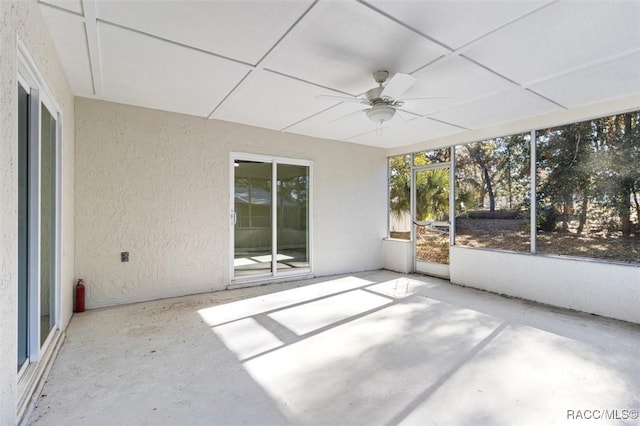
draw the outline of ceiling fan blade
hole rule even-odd
[[[394,99],[399,97],[403,93],[411,87],[417,80],[416,78],[408,74],[396,73],[391,78],[384,87],[381,95],[387,97]]]
[[[399,117],[403,122],[406,122],[416,118],[414,115],[410,115],[406,113],[408,113],[408,111],[397,108],[396,107],[396,112],[395,117]]]
[[[453,98],[449,97],[426,97],[422,98],[410,98],[397,101],[399,107],[401,107],[405,110],[421,116],[432,114],[452,106],[454,103]]]
[[[335,119],[328,122],[327,124],[330,124],[356,115],[364,113],[367,109],[363,109],[361,110],[355,111],[339,117]]]
[[[398,99],[398,101],[402,101],[403,102],[407,101],[426,100],[451,100],[455,98],[451,97],[416,97],[414,98],[408,98]]]
[[[369,101],[363,98],[358,98],[342,96],[328,95],[318,95],[317,98],[331,99],[336,101],[343,102],[362,103],[364,104],[369,105]]]
[[[407,109],[399,108],[395,108],[398,113],[402,112],[403,114],[402,118],[406,121],[417,118],[422,117],[422,115],[416,112]],[[408,114],[411,118],[405,118]]]

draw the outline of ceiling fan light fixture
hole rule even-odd
[[[394,107],[384,104],[374,104],[371,108],[366,111],[367,117],[371,120],[375,122],[385,122],[389,120],[394,116],[396,111]]]

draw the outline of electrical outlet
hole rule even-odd
[[[129,252],[121,252],[121,262],[129,262]]]

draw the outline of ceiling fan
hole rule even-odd
[[[355,102],[364,104],[370,107],[357,113],[365,112],[368,118],[380,125],[384,122],[391,120],[395,115],[397,110],[408,112],[415,115],[420,115],[400,109],[406,100],[429,99],[438,99],[436,98],[428,98],[398,99],[401,95],[413,85],[418,79],[408,74],[396,73],[389,79],[390,72],[383,70],[373,72],[373,78],[378,86],[369,90],[361,97],[348,97],[328,95],[320,95],[319,97],[334,99],[343,102]]]

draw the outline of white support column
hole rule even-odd
[[[412,260],[411,262],[412,268],[411,272],[414,272],[416,268],[416,260],[417,238],[415,230],[416,212],[416,194],[414,174],[414,156],[413,152],[410,156],[410,223],[410,237],[412,244]]]
[[[450,223],[449,230],[450,242],[450,246],[453,246],[455,243],[455,216],[456,212],[455,197],[455,166],[456,168],[455,159],[455,145],[450,147],[450,184],[449,193]]]
[[[536,243],[537,223],[536,216],[537,214],[536,197],[536,131],[532,129],[530,139],[530,191],[530,241],[531,239],[530,248],[531,253],[536,253]]]
[[[272,165],[272,187],[271,202],[272,208],[271,212],[272,216],[271,218],[272,234],[272,270],[271,272],[274,277],[277,273],[277,221],[278,215],[277,209],[278,205],[277,194],[277,162],[273,160]]]

